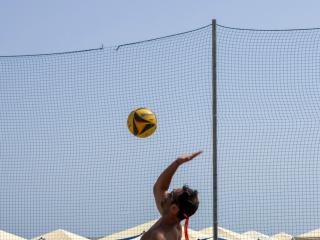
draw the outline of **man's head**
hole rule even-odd
[[[185,215],[189,217],[193,215],[197,210],[199,205],[198,193],[197,190],[194,190],[190,188],[186,185],[185,185],[181,188],[175,189],[171,192],[169,193],[167,197],[164,201],[162,205],[166,213],[173,217],[177,217],[180,222],[184,219],[185,219]]]

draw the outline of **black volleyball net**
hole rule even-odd
[[[186,184],[199,191],[200,206],[190,223],[190,239],[212,239],[213,214],[218,214],[219,238],[229,240],[276,238],[280,236],[289,238],[310,232],[302,236],[316,236],[320,224],[319,189],[320,89],[320,29],[277,31],[266,31],[230,28],[218,25],[216,29],[216,52],[212,54],[212,25],[192,31],[157,39],[113,47],[66,53],[0,57],[0,230],[30,239],[55,239],[91,237],[105,240],[139,238],[159,217],[154,201],[152,187],[159,174],[179,155],[204,149],[201,156],[179,168],[169,190]],[[129,112],[139,107],[147,107],[157,115],[158,124],[156,132],[148,138],[140,139],[129,133],[126,125]],[[218,211],[214,213],[213,166],[214,146],[217,146],[218,184]],[[213,141],[213,104],[215,98],[217,102],[217,142]],[[217,81],[212,82],[214,60],[217,65]],[[212,95],[216,83],[216,97]]]
[[[150,223],[160,217],[154,202],[153,185],[162,171],[181,154],[190,153],[201,149],[205,152],[194,161],[180,167],[173,179],[170,189],[182,187],[184,183],[199,191],[201,206],[190,222],[190,229],[197,230],[212,225],[212,183],[211,98],[211,25],[197,30],[154,40],[108,48],[68,53],[27,56],[0,57],[0,230],[30,239],[57,237],[69,232],[82,236],[111,239],[120,239],[137,236],[150,227]],[[157,115],[158,123],[156,132],[148,138],[142,139],[133,136],[127,129],[127,118],[130,112],[139,107],[147,107]],[[134,231],[125,231],[137,227]]]
[[[320,106],[320,50],[319,45],[320,29],[273,31],[239,29],[217,26],[217,39],[218,88],[217,92],[218,106],[218,135],[219,225],[240,233],[248,237],[263,239],[265,235],[279,237],[279,233],[288,238],[310,232],[304,236],[319,236],[319,231],[309,232],[320,228],[320,207],[319,203],[320,195],[319,187],[320,179],[320,126],[319,122]]]

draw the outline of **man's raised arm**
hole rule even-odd
[[[161,201],[166,197],[167,191],[169,188],[173,176],[180,165],[191,160],[203,152],[199,151],[194,153],[186,155],[180,156],[165,169],[158,178],[154,185],[153,190],[154,195],[156,204],[161,215],[162,213]]]

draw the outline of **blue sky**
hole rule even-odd
[[[30,54],[96,48],[102,45],[108,46],[137,41],[163,36],[185,31],[206,25],[215,17],[219,24],[236,27],[269,29],[320,27],[320,18],[318,11],[320,4],[318,0],[307,0],[303,1],[291,0],[270,0],[266,1],[256,0],[204,0],[200,1],[190,0],[180,0],[172,1],[168,0],[154,1],[140,0],[136,1],[122,0],[93,1],[73,0],[67,1],[61,0],[49,1],[31,0],[27,1],[3,0],[0,4],[0,24],[1,34],[0,55]]]
[[[193,33],[141,44],[127,46],[116,50],[112,46],[164,36],[190,30],[210,24],[213,17],[220,24],[233,27],[267,29],[307,28],[320,26],[319,3],[315,1],[166,1],[58,1],[1,1],[0,6],[0,56],[59,52],[98,48],[103,44],[106,49],[75,54],[16,58],[0,58],[4,72],[0,77],[0,116],[1,124],[0,149],[1,156],[0,185],[5,194],[0,195],[0,229],[29,237],[58,228],[63,228],[79,234],[98,236],[141,223],[158,217],[150,191],[153,181],[164,167],[180,154],[203,149],[203,155],[180,171],[174,181],[174,185],[188,183],[200,189],[203,207],[193,219],[191,227],[198,229],[211,225],[211,158],[212,150],[210,130],[211,104],[210,26]],[[315,195],[318,165],[318,91],[320,87],[318,81],[318,47],[309,36],[318,37],[320,32],[272,35],[229,30],[221,28],[219,38],[225,45],[221,45],[219,61],[227,63],[219,66],[220,136],[221,172],[221,225],[240,232],[255,229],[269,234],[284,231],[294,234],[318,227]],[[144,105],[155,111],[159,120],[159,127],[153,137],[140,141],[129,134],[124,123],[131,109]],[[249,36],[260,44],[260,52],[246,40]],[[137,192],[142,201],[127,200]],[[280,42],[281,52],[274,48],[273,40]],[[305,48],[294,44],[306,38]],[[299,181],[299,169],[308,176]],[[305,194],[297,198],[293,183],[299,193]],[[292,57],[298,50],[305,55]],[[258,160],[258,165],[250,164]],[[297,101],[296,95],[302,98]]]
[[[212,179],[211,168],[212,144],[210,140],[211,92],[211,27],[209,26],[198,31],[153,41],[116,48],[112,47],[91,51],[63,54],[16,57],[0,57],[0,190],[0,225],[2,230],[30,238],[57,229],[64,229],[85,236],[104,236],[158,218],[159,214],[156,209],[152,193],[152,187],[159,174],[179,155],[203,149],[205,153],[195,161],[178,170],[170,188],[181,187],[185,182],[200,191],[202,207],[194,218],[190,227],[200,229],[211,225],[212,217],[210,210],[212,206]],[[148,139],[138,139],[130,134],[126,125],[127,117],[131,111],[138,107],[148,107],[156,113],[159,124],[156,132]]]

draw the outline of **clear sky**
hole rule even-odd
[[[216,18],[219,24],[233,27],[267,29],[279,29],[320,27],[319,4],[317,0],[301,2],[287,1],[157,1],[52,1],[0,1],[0,55],[38,54],[98,48],[104,45],[105,49],[79,53],[29,57],[0,57],[0,161],[0,229],[28,237],[61,228],[83,235],[99,236],[159,217],[153,202],[151,190],[153,182],[163,168],[179,154],[200,149],[206,151],[199,159],[180,171],[173,184],[189,183],[201,192],[202,206],[190,226],[199,229],[212,225],[211,159],[212,155],[211,126],[211,30],[209,26],[194,32],[120,48],[108,47],[187,31],[210,24],[212,18]],[[316,39],[320,36],[319,30],[278,33],[241,31],[219,28],[218,61],[223,64],[218,65],[219,136],[220,178],[220,224],[236,231],[259,230],[269,234],[285,231],[296,234],[319,227],[318,191],[315,183],[319,182],[319,105],[319,50]],[[159,122],[157,132],[150,138],[140,141],[129,134],[125,125],[127,115],[133,108],[147,106],[156,112]]]
[[[199,1],[193,0],[163,0],[159,1],[139,0],[87,0],[72,0],[68,1],[60,0],[51,1],[31,0],[26,1],[10,0],[1,0],[0,5],[0,27],[1,31],[0,46],[0,55],[29,54],[66,51],[83,49],[96,48],[102,45],[108,46],[143,40],[185,31],[209,24],[212,18],[216,18],[219,24],[236,27],[271,29],[320,27],[320,17],[319,13],[320,5],[319,0],[264,0],[203,0]]]
[[[196,229],[212,226],[212,167],[211,116],[211,27],[208,26],[197,31],[153,41],[116,48],[112,47],[90,51],[62,54],[16,57],[0,57],[0,225],[2,230],[30,238],[57,229],[64,229],[85,236],[103,236],[159,218],[153,199],[152,186],[159,175],[178,155],[202,149],[206,152],[195,161],[180,169],[175,176],[170,189],[180,187],[185,183],[201,191],[201,207],[189,227]],[[126,125],[127,118],[130,112],[137,107],[148,107],[156,113],[158,121],[158,128],[154,135],[146,139],[139,139],[130,134]]]

